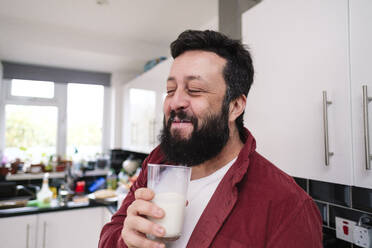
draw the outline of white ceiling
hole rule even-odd
[[[108,4],[98,5],[96,0],[0,0],[0,59],[9,61],[90,70],[125,73],[134,75],[141,71],[145,62],[156,57],[169,55],[169,45],[184,29],[197,29],[216,25],[218,13],[218,0],[106,0]]]

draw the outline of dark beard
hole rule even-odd
[[[164,117],[163,128],[159,137],[160,139],[160,145],[162,150],[166,157],[167,161],[177,164],[189,166],[193,166],[198,165],[216,156],[226,144],[229,138],[228,115],[229,104],[224,101],[220,114],[207,116],[202,126],[198,129],[198,121],[195,117],[190,117],[182,110],[176,112],[172,110],[167,124]],[[189,120],[193,125],[193,130],[191,136],[188,138],[182,138],[176,130],[172,136],[170,129],[173,120],[176,116],[181,120]]]

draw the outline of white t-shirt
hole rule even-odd
[[[190,181],[188,188],[188,198],[187,196],[188,204],[185,213],[185,218],[183,226],[182,233],[181,237],[177,240],[166,244],[167,248],[182,248],[186,247],[190,237],[198,221],[209,201],[216,189],[218,185],[228,170],[236,160],[236,158],[209,176],[194,180]]]

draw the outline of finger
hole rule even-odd
[[[144,235],[140,235],[134,231],[133,230],[125,233],[126,234],[122,233],[122,237],[125,243],[128,247],[145,248],[150,248],[148,247],[155,248],[165,248],[165,245],[162,243],[154,241],[147,239]]]
[[[147,219],[140,216],[131,216],[126,218],[125,225],[129,228],[136,231],[141,232],[139,233],[151,234],[158,237],[161,237],[165,235],[165,228]]]
[[[127,215],[130,216],[130,215],[134,216],[143,215],[155,218],[161,218],[165,215],[163,209],[162,209],[155,204],[154,203],[143,200],[136,200],[128,207],[127,211]]]
[[[141,199],[149,201],[153,199],[155,195],[155,194],[151,189],[147,188],[140,188],[135,191],[135,199]]]

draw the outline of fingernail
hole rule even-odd
[[[163,211],[159,209],[157,209],[155,213],[157,217],[162,217],[163,215]]]
[[[163,228],[159,226],[157,226],[155,230],[158,235],[163,235],[164,233],[164,228]]]
[[[155,243],[155,248],[164,248],[164,244],[158,244],[160,243],[156,244]]]

